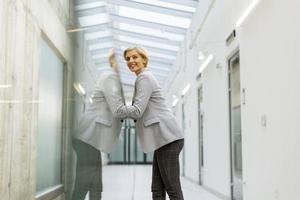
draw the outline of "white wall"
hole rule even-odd
[[[300,129],[299,125],[300,115],[300,96],[299,92],[300,80],[299,76],[300,72],[300,60],[299,56],[300,48],[300,27],[296,25],[300,15],[298,9],[300,6],[300,2],[295,0],[283,1],[272,1],[262,1],[257,7],[254,12],[238,31],[238,35],[240,38],[241,70],[242,87],[246,89],[246,103],[242,111],[242,121],[244,140],[244,166],[245,171],[244,175],[246,184],[245,189],[245,195],[247,200],[258,199],[279,200],[296,199],[299,197],[300,159],[299,148],[300,136]],[[266,127],[262,126],[261,120],[264,115],[266,118]]]
[[[300,70],[299,59],[300,41],[299,36],[300,28],[296,24],[299,17],[297,10],[300,6],[299,0],[279,1],[263,0],[254,10],[241,27],[237,29],[237,38],[227,47],[225,40],[235,28],[236,22],[252,1],[248,0],[240,1],[233,0],[219,1],[208,0],[200,2],[185,41],[186,51],[183,47],[175,64],[174,74],[166,86],[169,98],[173,94],[179,94],[186,83],[192,83],[191,88],[184,100],[188,126],[185,137],[186,165],[187,172],[186,177],[198,182],[198,159],[197,136],[198,132],[197,115],[197,85],[203,84],[204,138],[204,186],[225,199],[230,197],[230,157],[229,122],[228,83],[228,71],[227,60],[239,47],[240,53],[241,77],[241,87],[246,89],[246,104],[242,106],[243,171],[244,181],[244,200],[296,199],[300,175],[298,171],[300,163],[300,155],[297,146],[300,139],[298,122],[300,118],[300,96],[298,92],[300,83],[299,74]],[[199,49],[206,54],[213,53],[214,59],[203,72],[201,78],[197,82],[196,77],[201,61],[196,59]],[[181,99],[175,108],[178,120],[181,115],[179,107],[182,103]],[[267,121],[267,127],[261,127],[261,118],[265,114]],[[204,23],[205,16],[212,1],[213,5]],[[187,62],[182,62],[185,58]]]

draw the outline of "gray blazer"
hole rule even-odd
[[[135,84],[135,90],[133,98],[133,102],[132,106],[126,106],[126,110],[124,107],[120,108],[120,113],[126,113],[127,116],[132,118],[137,119],[136,126],[137,131],[142,148],[145,153],[153,151],[173,141],[183,138],[183,134],[179,127],[173,114],[166,104],[166,101],[163,95],[162,89],[156,79],[150,71],[145,68],[137,77]]]
[[[117,113],[120,107],[124,106],[124,99],[120,79],[118,75],[114,70],[108,70],[102,73],[99,78],[97,83],[96,88],[92,96],[92,102],[87,105],[85,112],[79,121],[79,125],[75,133],[75,138],[83,141],[93,146],[99,150],[103,152],[110,153],[113,149],[117,142],[120,134],[121,126],[121,118],[125,117],[125,113]]]

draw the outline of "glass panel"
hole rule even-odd
[[[231,120],[230,118],[231,124],[231,144],[232,166],[232,185],[233,199],[238,200],[243,200],[243,186],[242,181],[243,183],[242,170],[242,144],[241,121],[241,104],[240,81],[240,71],[239,58],[236,54],[230,61],[230,83],[229,81],[230,87],[230,102],[231,108],[230,112]]]
[[[111,36],[112,34],[111,30],[106,30],[104,31],[99,31],[91,33],[86,33],[84,37],[85,37],[86,40],[90,40],[99,38],[104,37]]]
[[[148,53],[150,58],[149,60],[151,61],[151,56],[162,58],[170,59],[171,60],[175,60],[176,58],[176,57],[168,55],[166,55],[152,51],[149,51],[148,49]],[[123,51],[128,47],[123,46],[121,46],[121,50]]]
[[[176,41],[183,41],[184,39],[184,35],[177,34],[173,33],[165,32],[166,31],[150,28],[148,28],[131,24],[121,23],[116,23],[115,26],[122,30],[126,30],[124,31],[130,30],[138,33],[151,35],[153,36],[160,37]]]
[[[175,51],[178,51],[179,49],[179,47],[177,46],[175,46],[159,43],[147,41],[143,39],[139,39],[131,37],[125,36],[118,36],[119,40],[129,42],[136,44],[147,45],[151,47],[159,48],[164,49]]]
[[[232,110],[232,127],[233,141],[234,163],[234,167],[235,175],[240,178],[242,178],[242,154],[241,135],[241,114],[240,107],[237,107]]]
[[[95,12],[95,15],[82,17],[78,18],[79,21],[81,26],[90,26],[98,24],[108,23],[109,22],[109,18],[108,14],[104,13],[100,14],[96,14]]]
[[[138,139],[137,142],[137,147],[138,151],[137,152],[137,162],[143,162],[144,160],[144,154],[142,150],[141,151],[141,147]]]
[[[147,153],[146,157],[147,155],[146,160],[148,163],[152,163],[153,162],[153,158],[154,152],[149,152],[151,153]]]
[[[126,129],[122,128],[120,136],[120,139],[117,144],[115,149],[109,156],[110,161],[112,162],[116,162],[120,163],[124,161],[124,139],[125,141],[124,134],[125,136],[124,131]]]
[[[134,1],[143,3],[155,5],[167,8],[172,8],[178,10],[193,12],[195,12],[196,9],[192,7],[185,6],[171,3],[161,1],[153,0],[134,0]]]
[[[113,47],[113,43],[111,42],[107,42],[105,43],[100,43],[92,45],[89,45],[89,50],[92,50],[90,51],[94,50],[106,48],[110,48]]]
[[[131,119],[126,119],[124,123],[123,122],[123,127],[124,127],[120,137],[120,141],[117,146],[115,151],[111,153],[109,157],[110,161],[110,163],[114,164],[115,163],[120,163],[131,164],[142,163],[146,164],[147,163],[151,163],[152,161],[153,154],[148,154],[145,161],[145,154],[143,153],[138,140],[135,129],[135,124],[133,120]]]
[[[130,150],[130,163],[136,163],[137,159],[136,158],[137,153],[136,150],[137,152],[136,145],[135,129],[136,128],[132,128],[130,127],[129,131],[130,137],[129,135],[130,139],[130,144],[129,142],[130,148],[129,146]]]
[[[39,71],[39,98],[41,102],[38,108],[38,125],[37,148],[37,179],[36,192],[40,192],[61,184],[61,171],[62,137],[62,113],[63,91],[63,64],[45,41],[42,41],[41,50],[41,61]]]
[[[142,10],[128,7],[124,6],[119,6],[119,15],[122,16],[138,19],[144,20],[145,21],[158,23],[167,25],[179,27],[184,28],[188,28],[191,20],[186,18],[172,16],[170,15],[153,12],[147,11]]]
[[[89,9],[97,7],[104,6],[107,4],[105,1],[98,1],[100,2],[85,3],[86,4],[77,5],[75,8],[76,11],[80,10]]]

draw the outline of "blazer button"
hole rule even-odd
[[[137,121],[135,118],[134,120],[135,124]]]
[[[121,122],[123,123],[124,120],[122,118]]]

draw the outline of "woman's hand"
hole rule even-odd
[[[109,62],[111,66],[112,67],[114,68],[119,66],[118,65],[116,58],[116,55],[115,48],[111,48],[109,52]]]

